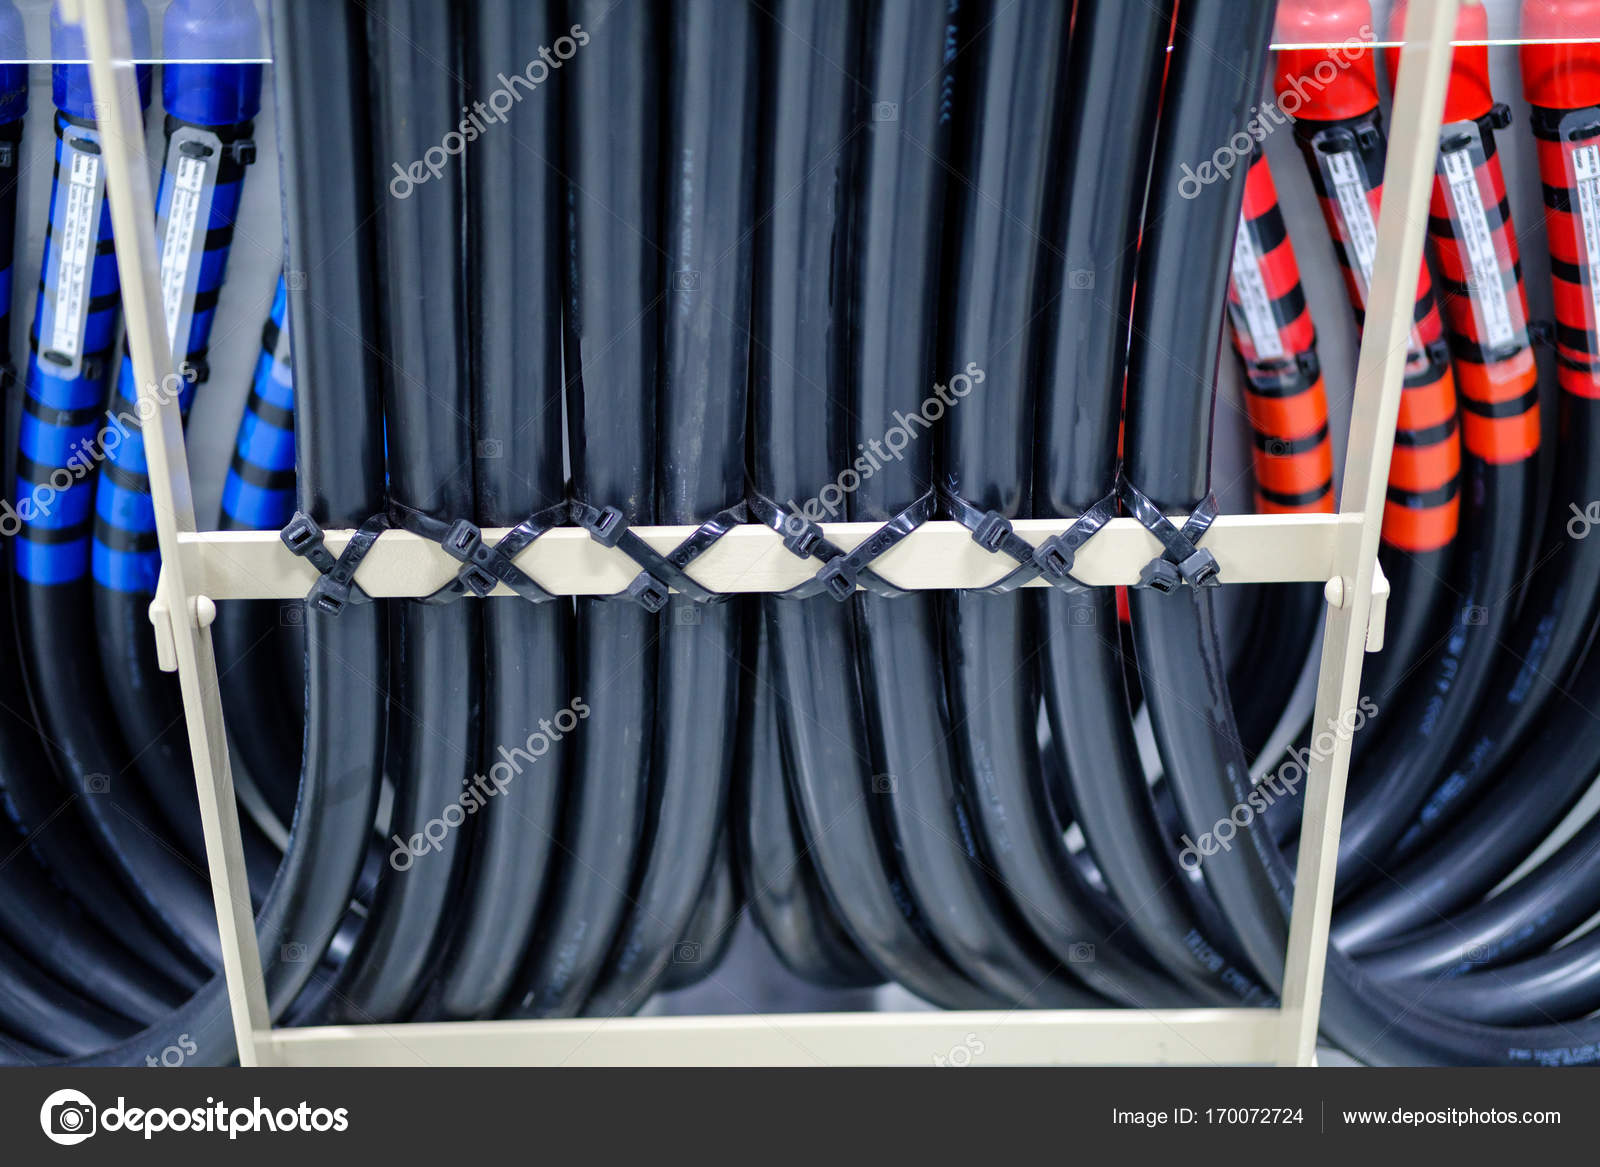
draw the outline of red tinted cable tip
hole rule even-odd
[[[1370,44],[1375,39],[1369,0],[1279,0],[1274,40],[1283,45],[1318,46],[1280,49],[1276,55],[1275,90],[1279,106],[1291,117],[1331,122],[1367,114],[1378,106],[1378,89]]]
[[[1600,105],[1600,43],[1569,43],[1565,44],[1524,44],[1520,51],[1525,96],[1531,105],[1553,109],[1577,109]],[[1592,41],[1600,38],[1600,0],[1524,0],[1521,16],[1521,36],[1528,40],[1554,41],[1565,38]]]

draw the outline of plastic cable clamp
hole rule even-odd
[[[372,599],[353,581],[357,569],[380,535],[392,527],[386,514],[374,515],[363,522],[339,556],[335,558],[325,545],[323,529],[308,515],[298,511],[280,533],[280,538],[292,553],[307,560],[322,575],[306,596],[308,603],[328,615],[337,616],[347,605],[368,603]]]
[[[569,505],[572,519],[602,545],[622,551],[642,569],[623,593],[652,613],[659,611],[667,604],[670,589],[684,594],[697,603],[714,603],[726,600],[726,595],[708,589],[687,573],[686,568],[732,529],[746,520],[747,507],[742,501],[717,513],[665,554],[657,551],[635,533],[621,511],[613,506],[599,507],[581,500],[575,500]]]
[[[824,565],[811,579],[778,595],[801,600],[825,592],[841,603],[853,595],[858,586],[880,596],[891,598],[906,594],[870,569],[871,564],[932,517],[938,496],[932,489],[880,526],[848,553],[826,538],[820,525],[783,507],[757,491],[752,493],[749,509],[755,518],[782,536],[784,547],[799,558],[818,558]]]
[[[1119,480],[1119,492],[1131,515],[1160,541],[1165,549],[1163,554],[1144,566],[1136,587],[1167,594],[1186,583],[1192,587],[1213,587],[1219,584],[1219,566],[1210,551],[1198,547],[1197,543],[1218,515],[1218,504],[1214,493],[1207,493],[1180,530],[1149,498],[1124,476]]]
[[[568,504],[564,501],[537,512],[515,526],[494,546],[484,542],[481,529],[467,518],[451,522],[439,519],[398,503],[390,503],[390,514],[393,525],[436,543],[463,565],[454,578],[431,594],[421,598],[420,602],[438,605],[451,602],[468,594],[486,598],[501,582],[526,601],[538,603],[557,598],[515,564],[516,556],[568,516]]]

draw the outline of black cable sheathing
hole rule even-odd
[[[662,175],[663,246],[673,265],[663,311],[655,513],[663,524],[703,523],[743,496],[754,212],[754,158],[760,42],[754,7],[708,0],[675,0],[669,5]],[[745,601],[706,603],[680,593],[665,608],[659,646],[656,727],[642,853],[627,914],[584,1011],[597,1017],[637,1011],[671,967],[713,868],[722,837],[736,736]]]
[[[6,814],[55,887],[111,937],[115,937],[151,969],[145,974],[130,966],[127,976],[144,984],[144,991],[158,992],[164,980],[190,990],[203,982],[203,964],[172,945],[135,903],[70,806],[75,796],[57,785],[34,719],[18,711],[28,709],[15,642],[7,637],[2,646],[11,667],[0,670],[6,679],[0,698],[8,712],[0,726],[0,755],[8,760],[0,785]],[[4,578],[9,596],[13,580],[9,567]]]
[[[725,829],[720,836],[713,865],[696,907],[672,953],[672,958],[659,983],[659,991],[665,993],[689,988],[710,978],[722,964],[734,942],[743,910],[743,890],[739,884],[730,831]]]
[[[395,801],[390,823],[396,856],[380,879],[365,923],[330,995],[324,1020],[330,1024],[393,1020],[405,1016],[422,992],[424,976],[439,957],[449,907],[462,870],[470,832],[467,792],[477,768],[480,636],[477,605],[389,604],[391,670],[385,772],[395,784]],[[447,523],[473,510],[473,428],[463,371],[465,298],[460,241],[463,206],[461,170],[453,167],[437,180],[415,185],[407,198],[379,197],[376,214],[379,338],[391,504]],[[436,125],[452,125],[463,102],[459,70],[442,67],[438,55],[460,45],[450,0],[407,0],[370,15],[366,28],[373,116],[369,166],[380,175],[392,159],[420,158],[433,142]]]
[[[563,87],[552,83],[518,106],[516,133],[488,132],[467,153],[467,260],[473,405],[476,439],[477,521],[484,526],[508,526],[563,500],[560,269],[547,258],[561,252],[559,176]],[[551,867],[571,745],[549,719],[568,705],[575,693],[569,673],[573,633],[572,602],[530,603],[497,598],[482,605],[485,658],[480,758],[492,769],[495,793],[476,813],[473,841],[449,951],[414,1016],[417,1020],[463,1020],[491,1017],[510,989],[533,932]],[[557,4],[493,0],[472,7],[466,36],[468,101],[494,101],[505,56],[532,61],[556,24]]]
[[[353,526],[382,505],[382,440],[369,295],[373,286],[368,218],[371,204],[363,169],[351,169],[349,158],[367,156],[363,133],[365,48],[352,9],[311,0],[284,0],[274,6],[275,79],[291,271],[318,273],[291,293],[291,310],[300,324],[293,360],[305,407],[299,415],[301,506],[332,529]],[[377,609],[368,608],[333,619],[307,612],[307,733],[299,801],[284,861],[256,921],[270,1010],[278,1017],[311,976],[350,902],[372,824],[382,757],[386,648]],[[78,1063],[108,1065],[137,1063],[171,1045],[189,1050],[188,1064],[216,1065],[236,1057],[226,984],[219,974],[165,1020]]]
[[[89,580],[84,578],[74,583],[53,585],[17,580],[17,622],[24,670],[35,713],[58,776],[60,793],[90,827],[98,848],[120,871],[148,919],[190,958],[213,970],[221,968],[221,955],[205,870],[196,858],[187,857],[176,834],[150,802],[129,762],[146,743],[124,743],[118,734],[102,675],[93,624],[83,616],[92,606]]]
[[[1594,708],[1600,700],[1600,656],[1591,651],[1517,759],[1479,799],[1470,811],[1425,849],[1394,869],[1390,877],[1399,890],[1390,892],[1388,879],[1343,906],[1334,918],[1331,935],[1336,943],[1353,954],[1390,946],[1481,898],[1511,873],[1577,803],[1592,782],[1597,757],[1591,740]],[[1587,888],[1575,883],[1572,894],[1587,899]],[[1425,936],[1416,935],[1418,946],[1425,944]]]
[[[1025,1003],[1085,1003],[1080,984],[1109,1001],[1133,1006],[1180,1005],[1190,999],[1098,920],[1087,888],[1048,806],[1037,741],[1038,685],[1026,662],[1035,645],[1027,619],[1031,602],[1018,595],[959,593],[931,602],[920,597],[862,608],[866,656],[884,712],[880,723],[884,747],[899,755],[889,805],[908,804],[898,827],[910,882],[937,934],[956,933],[946,944],[959,966],[1006,997]],[[1063,77],[1069,20],[1063,8],[980,4],[962,11],[956,72],[953,173],[943,214],[947,240],[939,381],[951,398],[942,418],[942,497],[957,519],[987,512],[972,528],[975,541],[1014,560],[1028,551],[1005,548],[1010,519],[1020,514],[1030,480],[1038,266],[1053,156],[1039,144],[1051,142],[1057,107],[1037,94],[1055,94],[1075,79]],[[912,725],[936,725],[947,715],[947,742],[903,736]],[[931,471],[932,441],[907,452],[907,462],[923,474]],[[944,685],[922,683],[923,668],[942,646]],[[904,619],[874,635],[886,615],[916,607],[925,633]],[[925,396],[915,375],[890,375],[888,382]],[[904,391],[888,403],[904,411],[919,407]],[[890,318],[866,317],[862,326],[883,331]],[[965,876],[965,886],[948,887],[952,872]]]
[[[1591,819],[1558,849],[1508,887],[1408,935],[1393,945],[1362,954],[1362,966],[1376,976],[1387,979],[1453,977],[1480,968],[1497,966],[1539,950],[1581,925],[1594,911],[1593,895],[1584,893],[1600,874],[1600,820]]]
[[[562,172],[568,177],[565,342],[566,402],[574,497],[580,503],[615,507],[632,522],[650,523],[655,513],[656,408],[661,310],[667,274],[661,257],[659,137],[663,86],[658,48],[665,31],[656,7],[584,2],[568,5],[576,56],[561,66],[565,124]],[[570,1016],[578,1013],[600,973],[628,906],[650,786],[659,618],[634,603],[588,598],[579,600],[574,690],[593,712],[573,736],[574,765],[566,796],[552,878],[526,960],[503,1007],[512,1016]]]
[[[761,600],[746,640],[756,642],[751,671],[740,686],[740,734],[730,812],[730,825],[739,880],[751,919],[779,960],[796,977],[824,988],[868,988],[880,984],[884,978],[865,958],[836,919],[803,841],[802,830],[790,798],[788,774],[792,768],[786,756],[764,608],[775,601]]]
[[[752,342],[752,465],[755,492],[813,520],[845,518],[843,487],[835,478],[853,462],[847,378],[846,310],[851,262],[849,211],[861,163],[855,140],[875,127],[880,133],[913,92],[887,94],[876,104],[857,94],[865,39],[886,18],[879,6],[863,14],[842,0],[780,3],[763,26],[769,38],[757,204],[772,210],[757,223]],[[821,597],[762,601],[801,854],[809,854],[836,919],[877,972],[936,1004],[983,1008],[997,1001],[954,968],[936,945],[910,894],[882,813],[882,774],[874,769],[864,718],[852,608]],[[936,54],[910,87],[939,87],[940,57]],[[922,212],[917,248],[936,242]],[[917,18],[943,28],[939,14],[925,9]],[[926,481],[900,504],[931,494]],[[901,21],[911,15],[903,3],[890,8]],[[926,313],[913,327],[928,329]]]
[[[1034,454],[1034,513],[1074,518],[1092,509],[1116,480],[1121,394],[1139,232],[1172,16],[1171,4],[1129,6],[1098,0],[1080,6],[1075,18],[1063,117],[1055,222],[1046,234],[1061,254],[1047,265]],[[1053,755],[1068,790],[1034,795],[1035,802],[1064,822],[1068,814],[1079,824],[1109,888],[1125,912],[1129,929],[1177,981],[1218,1002],[1259,999],[1260,991],[1219,953],[1229,938],[1207,934],[1199,923],[1169,837],[1163,837],[1129,727],[1122,645],[1114,595],[1102,588],[1072,596],[1047,591],[1034,601],[1043,650],[1038,658]]]

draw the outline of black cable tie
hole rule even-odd
[[[437,544],[463,565],[452,580],[418,601],[437,605],[451,602],[469,594],[482,598],[490,595],[498,584],[503,583],[520,597],[536,604],[556,599],[513,562],[518,554],[567,516],[568,506],[564,501],[532,515],[508,531],[498,544],[491,546],[483,541],[481,529],[467,518],[447,522],[396,502],[390,502],[390,514],[393,525]]]
[[[1065,530],[1041,542],[1034,550],[1034,559],[1046,581],[1065,593],[1077,593],[1089,588],[1073,576],[1076,554],[1116,515],[1119,498],[1117,491],[1113,490],[1085,511]]]
[[[1165,550],[1163,554],[1144,566],[1136,587],[1154,590],[1163,594],[1171,593],[1184,583],[1192,587],[1213,587],[1219,584],[1219,566],[1210,551],[1197,547],[1198,542],[1218,515],[1218,503],[1214,492],[1209,492],[1193,511],[1181,530],[1172,523],[1149,498],[1123,475],[1119,481],[1120,496],[1133,517],[1160,540]]]
[[[687,573],[686,568],[735,527],[747,521],[747,505],[741,501],[717,513],[665,554],[657,551],[634,532],[625,516],[614,506],[599,507],[581,500],[570,503],[572,519],[602,545],[620,550],[641,567],[642,571],[628,586],[624,594],[651,612],[660,611],[668,601],[670,588],[698,603],[724,602],[728,597],[705,587]]]
[[[906,594],[870,569],[870,564],[931,518],[937,502],[937,494],[932,488],[873,532],[849,553],[825,537],[820,525],[752,490],[748,509],[755,518],[782,536],[784,547],[799,558],[822,559],[824,566],[810,579],[778,595],[784,598],[805,599],[825,592],[842,603],[859,587],[888,599]]]
[[[370,517],[361,524],[339,557],[335,559],[325,546],[323,529],[308,515],[298,511],[280,533],[280,538],[292,553],[307,560],[319,573],[321,577],[307,594],[306,601],[329,616],[337,616],[347,605],[368,603],[372,599],[354,580],[357,569],[380,535],[391,528],[389,517],[381,513]]]
[[[949,489],[940,487],[940,499],[954,520],[968,529],[974,542],[992,555],[1004,555],[1016,561],[1018,566],[990,585],[970,590],[983,594],[1004,594],[1022,586],[1041,575],[1043,569],[1037,560],[1035,547],[1016,534],[1011,519],[996,510],[983,510]]]

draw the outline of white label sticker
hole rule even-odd
[[[1251,230],[1242,219],[1236,236],[1232,266],[1232,279],[1239,310],[1235,314],[1236,329],[1241,323],[1257,356],[1266,360],[1282,359],[1285,354],[1277,322],[1260,268],[1260,259]]]
[[[1502,280],[1500,267],[1477,179],[1470,147],[1441,153],[1441,168],[1447,183],[1455,213],[1452,223],[1465,260],[1473,310],[1477,318],[1484,349],[1499,348],[1513,343],[1516,333]]]
[[[90,272],[98,242],[100,161],[97,155],[74,150],[69,168],[65,210],[59,234],[59,266],[56,284],[56,299],[48,347],[75,364],[80,356],[86,321]]]
[[[189,285],[189,264],[197,252],[195,243],[207,167],[203,160],[179,153],[173,179],[160,267],[162,296],[169,348],[175,348],[185,295]]]
[[[1586,281],[1590,304],[1590,316],[1587,327],[1592,333],[1600,328],[1600,145],[1589,145],[1575,149],[1572,154],[1584,247],[1584,258],[1587,264]]]
[[[1376,227],[1365,180],[1353,156],[1348,152],[1342,151],[1323,155],[1344,226],[1345,241],[1357,275],[1364,305],[1371,281],[1376,252]]]
[[[1342,150],[1318,155],[1323,159],[1327,178],[1332,187],[1341,220],[1347,253],[1352,262],[1362,308],[1366,308],[1377,250],[1377,230],[1364,174],[1352,152]],[[1414,327],[1409,334],[1408,365],[1415,367],[1421,361],[1422,345]]]

